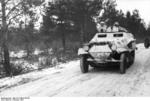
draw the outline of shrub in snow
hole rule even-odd
[[[11,64],[12,68],[13,74],[18,75],[24,73],[29,72],[33,70],[37,70],[38,68],[38,67],[37,63],[32,64],[22,59],[23,60],[20,60],[16,61]]]
[[[41,66],[50,66],[50,65],[54,66],[58,64],[58,60],[57,57],[51,56],[45,57],[47,56],[42,56],[44,57],[39,57],[39,63],[38,61],[40,67]]]
[[[23,73],[24,72],[24,68],[22,68],[22,65],[11,64],[12,74],[15,76]]]
[[[38,64],[39,62],[39,66],[41,66],[46,65],[46,61],[47,61],[46,57],[39,57],[38,62],[39,60]]]
[[[58,60],[55,56],[54,59],[53,57],[51,61],[53,66],[57,65],[58,64]]]

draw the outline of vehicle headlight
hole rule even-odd
[[[84,44],[83,48],[86,52],[87,51],[89,50],[89,46],[85,45]]]

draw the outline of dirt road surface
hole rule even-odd
[[[72,97],[84,97],[91,96],[95,97],[110,96],[150,96],[150,49],[145,49],[143,45],[144,44],[139,44],[136,53],[135,63],[127,70],[126,74],[123,75],[119,74],[118,69],[116,68],[110,69],[110,67],[106,68],[94,69],[91,66],[89,73],[85,74],[81,73],[79,64],[79,60],[74,61],[64,64],[63,64],[56,68],[39,71],[32,73],[27,74],[11,78],[5,78],[0,80],[0,96],[10,96],[41,97]]]

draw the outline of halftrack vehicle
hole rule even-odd
[[[131,66],[134,62],[135,56],[136,45],[136,41],[131,33],[123,32],[106,32],[102,33],[97,33],[92,39],[89,43],[83,45],[83,47],[78,49],[78,55],[81,57],[80,62],[80,66],[82,73],[87,73],[89,69],[89,65],[96,67],[95,66],[101,67],[102,65],[111,64],[118,64],[119,66],[120,73],[122,74],[126,73],[126,69]]]

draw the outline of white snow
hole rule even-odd
[[[15,51],[10,52],[10,57],[14,57],[21,58],[27,55],[27,54],[24,50],[20,50],[22,51],[14,52]]]
[[[38,55],[42,53],[43,51],[39,49],[34,49],[36,50],[32,53],[35,55]]]
[[[91,66],[89,73],[85,74],[81,73],[79,64],[79,60],[77,60],[67,63],[59,65],[59,68],[51,68],[22,75],[11,78],[6,78],[0,79],[0,96],[23,96],[27,97],[29,96],[33,97],[56,96],[64,96],[62,97],[69,96],[101,96],[150,96],[150,67],[149,69],[150,61],[150,49],[145,49],[143,44],[139,44],[137,45],[138,49],[136,52],[136,56],[135,63],[128,69],[126,74],[123,75],[119,74],[118,69],[114,70],[114,69],[111,70],[103,68],[97,69],[93,69]]]

